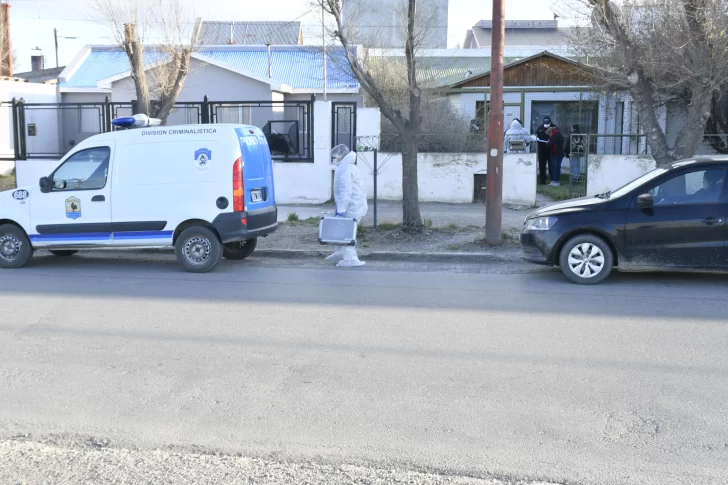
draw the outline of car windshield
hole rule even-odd
[[[610,194],[612,198],[620,197],[628,193],[642,185],[667,172],[667,169],[663,168],[657,168],[613,191]]]

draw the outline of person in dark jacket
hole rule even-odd
[[[564,143],[565,141],[563,136],[556,126],[552,126],[545,132],[548,134],[549,138],[546,144],[550,151],[549,166],[551,177],[551,181],[550,186],[560,186],[561,165],[564,157]]]
[[[550,139],[546,132],[550,127],[554,126],[549,116],[545,116],[543,119],[543,124],[539,125],[536,131],[536,135],[538,142],[538,151],[539,173],[539,181],[542,185],[546,184],[546,168],[549,163],[551,148],[546,146],[546,142]]]

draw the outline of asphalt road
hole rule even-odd
[[[179,272],[171,256],[121,257],[115,259],[38,257],[30,268],[0,273],[0,439],[23,433],[40,438],[51,436],[92,436],[120,447],[175,447],[334,464],[357,464],[475,476],[538,478],[577,484],[724,484],[728,482],[728,315],[725,276],[619,275],[597,288],[568,285],[558,272],[520,265],[460,267],[372,264],[360,269],[343,270],[316,263],[261,261],[222,264],[215,274],[195,275]]]

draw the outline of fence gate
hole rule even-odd
[[[332,102],[332,148],[340,144],[344,144],[352,150],[356,152],[356,103],[340,102]]]

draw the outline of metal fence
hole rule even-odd
[[[0,154],[0,158],[7,160],[18,160],[52,158],[60,158],[82,141],[94,135],[120,129],[112,124],[113,119],[137,113],[135,102],[118,103],[107,100],[101,103],[25,103],[22,99],[0,104],[0,124],[6,119],[13,136],[12,146],[5,147]],[[260,127],[267,137],[273,157],[276,161],[293,162],[313,162],[313,101],[289,101],[271,102],[249,101],[211,102],[206,95],[202,102],[176,102],[166,121],[166,125],[223,123],[248,124]]]

